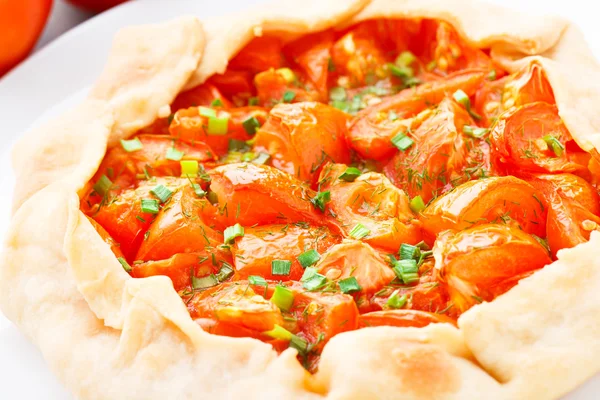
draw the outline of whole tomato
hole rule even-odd
[[[33,48],[44,27],[51,9],[52,4],[52,0],[0,0],[0,77],[26,57]]]
[[[123,3],[128,0],[67,0],[71,3],[79,7],[90,11],[97,12],[101,12],[113,7],[119,4]]]

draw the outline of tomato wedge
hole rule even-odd
[[[360,316],[359,321],[359,328],[382,326],[409,327],[424,327],[433,323],[448,323],[453,325],[457,325],[454,320],[444,315],[416,310],[386,310],[367,313]]]
[[[191,107],[206,106],[210,106],[215,101],[220,102],[221,106],[225,108],[228,108],[232,106],[231,102],[226,98],[223,95],[215,85],[209,83],[205,83],[192,89],[181,93],[176,97],[171,105],[171,111],[174,113],[179,110]]]
[[[523,180],[510,176],[504,177],[492,177],[468,182],[432,202],[420,215],[424,230],[432,238],[442,231],[448,229],[460,230],[477,225],[491,223],[517,223],[524,231],[541,237],[545,237],[546,210],[541,201],[541,194],[532,186]]]

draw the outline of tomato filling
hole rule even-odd
[[[588,240],[591,231],[600,228],[600,207],[595,176],[599,162],[579,147],[558,113],[553,93],[542,66],[535,62],[511,74],[496,65],[487,51],[470,46],[449,23],[433,20],[373,20],[339,31],[327,30],[286,42],[268,35],[252,40],[230,62],[226,71],[179,95],[170,106],[173,113],[109,149],[97,173],[81,193],[82,209],[128,273],[135,278],[168,275],[194,320],[209,333],[237,337],[251,337],[271,344],[278,352],[292,346],[308,370],[316,370],[322,347],[336,334],[375,326],[420,327],[435,323],[454,323],[462,313],[482,302],[491,301],[556,258],[556,252]]]

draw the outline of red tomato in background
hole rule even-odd
[[[67,0],[71,3],[81,8],[85,9],[89,11],[97,12],[101,12],[106,10],[119,4],[123,3],[128,0]]]
[[[52,4],[52,0],[0,0],[0,76],[7,72],[21,61],[28,55],[35,45],[44,27],[51,9]]]

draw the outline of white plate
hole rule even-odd
[[[113,35],[118,29],[127,25],[156,22],[187,13],[193,13],[203,18],[237,11],[265,0],[222,0],[216,1],[194,0],[138,0],[118,7],[88,21],[68,32],[34,55],[0,81],[0,119],[2,126],[0,137],[0,214],[0,237],[4,236],[8,221],[14,178],[11,173],[8,149],[17,137],[30,128],[63,111],[85,96],[87,89],[99,74],[106,60]],[[0,398],[64,400],[72,398],[61,386],[49,371],[37,349],[0,314]],[[587,0],[556,1],[488,0],[523,10],[558,14],[577,22],[597,56],[600,55],[600,40],[595,13],[590,11]],[[600,397],[600,376],[597,376],[578,390],[566,397],[565,400],[590,400]]]

